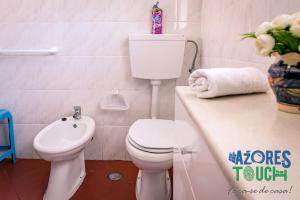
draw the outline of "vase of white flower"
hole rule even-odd
[[[290,15],[281,15],[277,17],[271,22],[264,22],[257,28],[256,32],[247,33],[242,36],[245,38],[256,38],[256,51],[259,55],[266,56],[273,56],[276,58],[276,62],[270,66],[268,71],[269,75],[269,82],[277,99],[279,111],[280,110],[288,112],[300,114],[300,12]]]

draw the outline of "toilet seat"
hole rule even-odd
[[[134,159],[146,162],[158,163],[172,161],[174,153],[173,152],[173,151],[169,153],[153,153],[149,151],[152,151],[148,149],[147,151],[142,150],[132,145],[129,141],[129,137],[127,134],[126,141],[126,149],[132,159],[134,156]]]
[[[138,149],[145,152],[157,154],[167,153],[171,153],[173,152],[173,148],[151,148],[142,146],[137,143],[129,136],[128,138],[128,142],[134,147],[137,149]]]
[[[131,146],[139,150],[150,153],[157,154],[172,153],[175,146],[176,147],[181,147],[186,146],[191,144],[191,138],[187,136],[188,140],[182,138],[182,134],[188,132],[190,127],[185,122],[178,120],[174,121],[170,120],[150,119],[142,119],[137,121],[130,127],[127,139]]]

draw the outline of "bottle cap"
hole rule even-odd
[[[157,2],[152,8],[152,9],[157,11],[162,9],[160,8],[159,7],[159,1],[157,1]]]

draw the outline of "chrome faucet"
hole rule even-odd
[[[81,107],[79,106],[74,106],[74,110],[75,112],[73,116],[74,119],[76,120],[81,119]]]

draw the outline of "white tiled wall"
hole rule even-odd
[[[146,80],[131,79],[127,36],[132,33],[150,33],[150,9],[156,0],[14,0],[0,0],[0,48],[43,48],[57,46],[60,50],[58,56],[46,57],[0,57],[0,107],[10,109],[15,117],[16,129],[15,133],[18,157],[31,158],[37,157],[32,148],[32,140],[39,131],[48,124],[61,117],[71,115],[73,111],[73,105],[82,105],[83,114],[93,117],[97,124],[95,138],[86,150],[86,159],[128,159],[125,152],[124,139],[128,128],[136,119],[149,117],[151,88]],[[270,60],[255,55],[253,40],[240,41],[240,34],[254,30],[261,22],[270,20],[277,15],[283,13],[292,13],[300,10],[300,0],[295,0],[160,0],[164,13],[164,29],[166,33],[185,33],[189,39],[199,40],[201,33],[201,67],[231,67],[254,66],[265,71]],[[188,74],[187,69],[192,62],[193,50],[192,45],[187,45],[182,78],[176,81],[165,81],[161,89],[160,108],[160,117],[171,119],[174,114],[174,85],[186,84]],[[99,104],[106,94],[114,89],[120,89],[129,101],[131,106],[130,110],[123,112],[111,112],[99,110]]]
[[[254,31],[259,24],[265,21],[271,21],[276,16],[280,14],[291,14],[300,10],[300,0],[219,0],[202,0],[201,25],[202,50],[201,55],[201,65],[206,68],[213,67],[238,67],[251,66],[256,67],[264,71],[268,68],[270,62],[272,62],[270,58],[260,57],[255,54],[254,41],[250,39],[241,41],[241,34]]]
[[[35,135],[45,126],[55,120],[73,114],[73,105],[81,105],[83,114],[93,117],[96,121],[96,131],[94,141],[86,148],[86,159],[127,159],[125,152],[124,139],[129,126],[137,119],[149,117],[150,103],[150,87],[147,81],[140,80],[131,78],[128,54],[128,43],[127,38],[129,33],[149,33],[151,28],[150,23],[150,10],[155,1],[151,0],[8,0],[0,0],[0,48],[46,48],[56,46],[60,49],[57,56],[45,57],[0,57],[0,108],[7,108],[13,113],[16,125],[15,136],[18,158],[34,158],[38,156],[33,152],[32,141]],[[164,13],[164,29],[166,33],[184,33],[191,39],[199,40],[200,34],[201,0],[160,0]],[[99,104],[106,94],[114,89],[120,89],[129,101],[131,106],[130,110],[123,112],[115,112],[103,111],[99,109]],[[166,81],[161,90],[160,113],[161,118],[173,118],[174,93],[175,81]],[[187,67],[191,64],[193,51],[192,47],[187,46],[184,75],[176,84],[185,84],[187,76]]]

